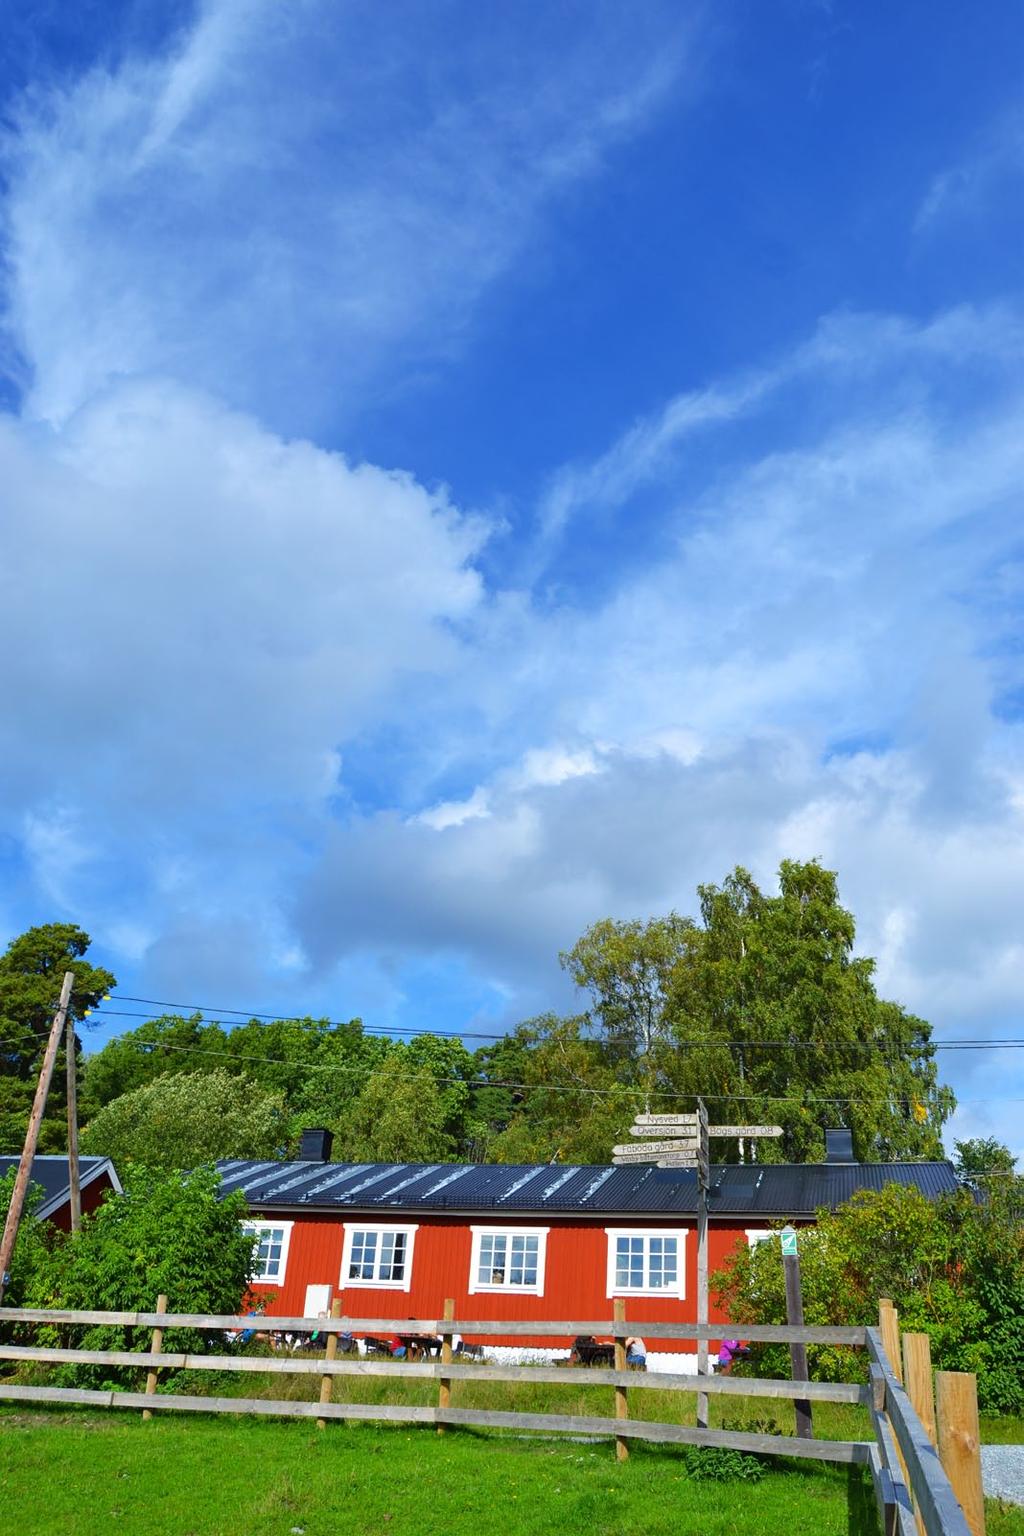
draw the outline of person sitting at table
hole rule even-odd
[[[719,1374],[727,1375],[731,1374],[732,1367],[737,1360],[744,1360],[749,1358],[751,1354],[750,1348],[741,1344],[738,1339],[723,1340],[719,1351],[718,1362],[718,1368]]]
[[[626,1357],[626,1363],[628,1367],[639,1369],[646,1369],[646,1347],[644,1341],[636,1336],[625,1339]]]
[[[389,1337],[387,1342],[392,1356],[397,1359],[405,1359],[407,1352],[406,1347],[397,1334]]]

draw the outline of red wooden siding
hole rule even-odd
[[[613,1304],[607,1293],[608,1226],[624,1230],[685,1231],[685,1298],[626,1297],[626,1318],[649,1321],[696,1320],[696,1231],[693,1222],[648,1220],[545,1222],[537,1217],[516,1221],[481,1215],[458,1219],[435,1216],[406,1216],[396,1213],[361,1216],[331,1214],[275,1217],[261,1209],[253,1219],[293,1221],[284,1283],[254,1284],[253,1294],[266,1301],[267,1316],[302,1316],[307,1285],[326,1284],[343,1300],[345,1314],[356,1316],[439,1318],[446,1298],[454,1298],[457,1318],[585,1321],[611,1318]],[[473,1224],[510,1230],[548,1225],[544,1295],[468,1292]],[[371,1228],[377,1223],[416,1225],[411,1290],[339,1285],[345,1221]],[[713,1272],[739,1240],[746,1241],[744,1226],[715,1224],[709,1228],[709,1268]],[[485,1342],[551,1348],[571,1341],[541,1337],[492,1339]],[[648,1341],[651,1350],[673,1352],[693,1348],[681,1340]],[[726,1320],[712,1305],[711,1321]]]
[[[108,1174],[104,1172],[84,1186],[81,1192],[81,1206],[83,1215],[92,1213],[97,1209],[113,1186]],[[70,1203],[68,1200],[47,1218],[53,1225],[65,1232],[70,1232]]]

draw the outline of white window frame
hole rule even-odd
[[[659,1298],[686,1299],[686,1242],[689,1228],[639,1228],[609,1227],[605,1229],[607,1237],[607,1255],[606,1294],[608,1298],[619,1296],[641,1296]],[[616,1286],[617,1257],[616,1240],[620,1238],[675,1238],[677,1242],[677,1282],[675,1287],[652,1288],[646,1285],[640,1287]],[[645,1275],[649,1274],[649,1254],[645,1252]]]
[[[339,1289],[359,1288],[370,1289],[388,1289],[407,1292],[411,1289],[414,1257],[415,1237],[419,1224],[402,1223],[398,1224],[384,1223],[371,1219],[344,1223],[344,1242],[339,1284]],[[395,1280],[348,1278],[355,1232],[372,1232],[379,1235],[404,1234],[406,1238],[406,1249],[403,1280]]]
[[[543,1295],[545,1286],[546,1250],[549,1227],[525,1227],[517,1225],[472,1225],[471,1229],[472,1237],[468,1294]],[[484,1236],[527,1237],[536,1237],[538,1241],[536,1284],[530,1285],[512,1284],[509,1280],[499,1283],[478,1281],[482,1242]]]
[[[243,1230],[252,1235],[255,1241],[263,1232],[269,1230],[282,1230],[282,1249],[279,1264],[279,1274],[272,1276],[255,1277],[252,1284],[275,1285],[283,1284],[286,1276],[291,1234],[294,1222],[281,1220],[245,1219],[242,1223]]]
[[[744,1230],[745,1236],[749,1249],[753,1249],[762,1242],[778,1236],[777,1230],[769,1228],[752,1228]]]

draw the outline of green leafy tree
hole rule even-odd
[[[335,1157],[343,1161],[441,1162],[452,1159],[455,1144],[445,1130],[445,1105],[434,1077],[428,1071],[410,1077],[385,1071],[370,1077],[336,1128]]]
[[[221,1199],[219,1178],[209,1166],[187,1172],[148,1169],[138,1163],[126,1167],[123,1177],[124,1194],[107,1198],[95,1213],[84,1218],[80,1232],[54,1242],[35,1267],[28,1286],[27,1304],[41,1308],[110,1310],[117,1311],[154,1310],[158,1294],[166,1294],[171,1312],[235,1315],[245,1301],[253,1270],[254,1243],[241,1225],[246,1213],[244,1197],[237,1191]],[[149,1346],[149,1331],[126,1327],[104,1326],[75,1332],[75,1341],[85,1348],[145,1351]],[[203,1348],[206,1341],[202,1334],[180,1331],[167,1335],[170,1350]],[[65,1379],[93,1383],[110,1375],[109,1368],[75,1367],[65,1373]],[[63,1341],[65,1334],[56,1329],[53,1336]],[[223,1346],[222,1336],[214,1336],[218,1348]]]
[[[4,1292],[4,1306],[23,1306],[25,1295],[31,1284],[31,1279],[43,1255],[44,1249],[44,1233],[34,1214],[42,1196],[37,1185],[30,1185],[27,1195],[9,1270],[9,1280]],[[0,1181],[0,1233],[5,1223],[15,1182],[17,1170],[13,1167]]]
[[[89,1123],[82,1135],[82,1150],[111,1157],[119,1168],[134,1161],[155,1168],[187,1169],[222,1158],[239,1157],[257,1158],[279,1155],[287,1148],[288,1115],[282,1094],[260,1088],[244,1078],[220,1070],[209,1073],[169,1074],[135,1089],[108,1103]]]
[[[116,984],[110,971],[90,965],[84,957],[91,941],[88,934],[73,924],[49,924],[31,928],[11,942],[0,960],[0,1152],[14,1153],[21,1150],[39,1068],[66,970],[71,970],[75,976],[69,1011],[76,1023],[83,1022],[102,996]],[[41,1152],[59,1150],[67,1144],[61,1108],[55,1101],[44,1120],[39,1143]],[[63,1051],[57,1068],[62,1074],[65,1069]]]
[[[1021,1223],[1024,1181],[1016,1180],[1017,1189],[1003,1190],[995,1203],[979,1206],[967,1192],[935,1203],[912,1187],[891,1184],[876,1192],[863,1192],[834,1212],[819,1210],[816,1226],[800,1233],[801,1277],[805,1321],[809,1324],[876,1325],[879,1296],[888,1296],[896,1303],[904,1329],[928,1332],[937,1368],[977,1372],[982,1406],[991,1411],[1020,1412],[1024,1404],[1024,1228]],[[783,1323],[786,1319],[785,1281],[779,1243],[768,1239],[751,1248],[741,1241],[711,1282],[717,1300],[738,1329],[745,1323]],[[865,1370],[860,1352],[816,1347],[809,1351],[815,1375],[827,1379],[854,1379],[851,1373]],[[780,1346],[757,1346],[754,1367],[761,1375],[786,1374],[788,1357]]]
[[[694,921],[673,914],[646,922],[602,920],[591,927],[559,960],[577,985],[592,996],[592,1018],[610,1052],[632,1063],[643,1086],[655,1087],[659,1065],[670,1037],[673,982],[675,974],[702,937]]]
[[[587,1034],[588,1022],[585,1017],[565,1019],[546,1014],[518,1028],[514,1038],[524,1049],[518,1065],[524,1087],[517,1091],[517,1103],[506,1125],[491,1141],[488,1155],[500,1162],[608,1162],[611,1146],[625,1137],[635,1112],[644,1106],[644,1093],[623,1080],[620,1062]]]
[[[987,1187],[984,1181],[989,1178],[998,1178],[1015,1175],[1016,1160],[1009,1148],[994,1137],[959,1140],[954,1142],[954,1167],[962,1180],[983,1189]]]
[[[176,1073],[191,1074],[225,1069],[229,1034],[217,1023],[206,1023],[199,1013],[188,1017],[169,1015],[147,1021],[135,1028],[111,1039],[99,1050],[86,1056],[83,1065],[80,1108],[83,1121],[90,1118],[112,1101],[161,1077]]]
[[[938,1084],[929,1024],[875,993],[872,959],[854,955],[855,919],[839,902],[836,875],[815,863],[782,862],[779,895],[765,895],[745,870],[737,869],[722,884],[699,887],[701,923],[674,916],[645,924],[598,922],[563,959],[575,980],[592,994],[588,1020],[600,1060],[615,1067],[618,1081],[643,1089],[655,1108],[684,1107],[691,1095],[703,1095],[714,1120],[781,1123],[782,1141],[762,1143],[757,1154],[766,1160],[811,1161],[823,1157],[825,1128],[842,1123],[853,1131],[855,1151],[863,1159],[942,1156],[940,1129],[956,1103],[951,1091]],[[735,1161],[739,1148],[718,1143],[715,1155]]]

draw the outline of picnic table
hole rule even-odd
[[[436,1357],[440,1355],[442,1341],[440,1337],[428,1335],[411,1335],[400,1333],[397,1336],[401,1344],[405,1346],[408,1359],[415,1360],[425,1356]]]
[[[599,1342],[591,1337],[581,1336],[575,1339],[569,1359],[571,1363],[578,1363],[585,1366],[613,1366],[615,1359],[614,1343],[606,1342]]]

